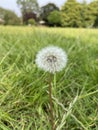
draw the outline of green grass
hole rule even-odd
[[[54,45],[58,46],[62,48],[67,52],[68,56],[68,63],[66,68],[61,72],[57,74],[56,78],[56,82],[53,88],[53,97],[55,121],[57,129],[55,130],[98,130],[98,30],[90,29],[73,29],[65,28],[67,29],[59,28],[50,28],[18,27],[2,27],[1,25],[0,30],[0,130],[51,130],[49,120],[49,110],[48,112],[49,107],[48,88],[48,74],[38,69],[35,63],[35,58],[37,53],[40,49],[49,45]]]

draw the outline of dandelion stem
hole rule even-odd
[[[53,107],[52,94],[52,75],[50,74],[49,87],[49,96],[50,108],[50,117],[51,129],[54,130],[55,130],[54,121],[53,111]]]

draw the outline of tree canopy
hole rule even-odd
[[[47,19],[50,26],[61,26],[61,12],[56,10],[54,11],[53,11],[48,15]]]
[[[27,23],[28,20],[32,18],[35,19],[36,18],[35,15],[37,16],[39,12],[39,6],[37,2],[37,0],[17,0],[17,4],[18,4],[21,10],[23,21],[23,23]],[[33,18],[33,16],[34,16],[34,17]]]
[[[4,21],[3,24],[6,25],[19,25],[21,21],[20,22],[20,18],[12,11],[7,9],[0,8],[0,18]]]
[[[48,19],[47,19],[49,15],[52,11],[59,10],[59,8],[53,3],[48,3],[48,4],[42,7],[41,10],[41,14],[40,15],[41,19],[47,22],[48,22]]]
[[[67,27],[65,26],[70,27],[81,27],[82,25],[81,11],[82,7],[80,3],[76,2],[76,0],[68,0],[62,7],[61,12],[62,10],[62,26],[63,26]]]
[[[85,1],[82,3],[80,3],[75,0],[67,0],[67,3],[66,1],[64,5],[63,5],[61,10],[62,14],[62,26],[67,27],[94,27],[98,26],[98,1],[94,1],[89,4],[88,5]]]

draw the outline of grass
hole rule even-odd
[[[67,52],[68,56],[68,62],[67,67],[63,71],[59,73],[54,77],[53,97],[54,106],[53,107],[55,116],[56,130],[98,130],[98,29],[73,29],[65,28],[67,29],[59,28],[45,28],[39,27],[41,28],[29,27],[2,27],[1,25],[0,30],[0,130],[51,130],[49,122],[49,114],[48,110],[49,106],[48,89],[48,74],[38,69],[35,63],[35,58],[38,51],[42,48],[50,44],[59,46]]]

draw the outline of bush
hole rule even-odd
[[[36,21],[32,18],[28,20],[28,25],[36,25]]]

